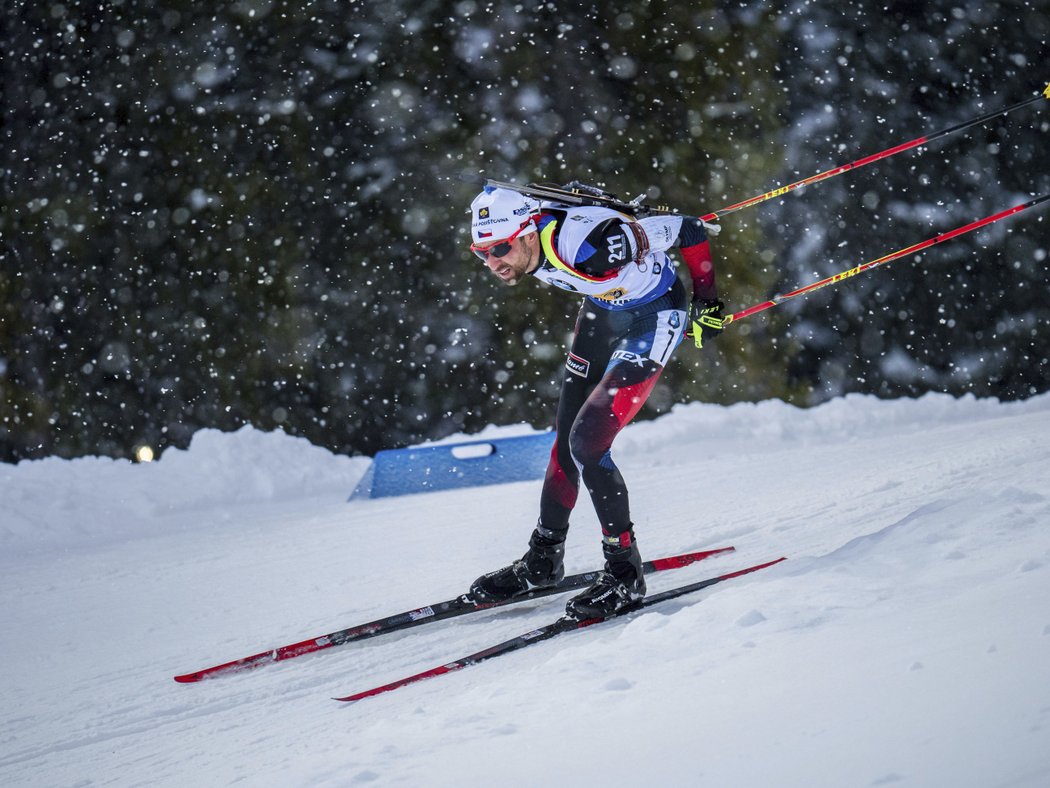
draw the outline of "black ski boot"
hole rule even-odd
[[[526,594],[533,589],[553,586],[564,578],[564,542],[550,543],[535,532],[530,540],[530,548],[522,558],[508,566],[481,576],[471,586],[469,594],[476,603],[502,602]]]
[[[640,553],[632,537],[628,547],[612,546],[603,542],[603,551],[607,559],[604,571],[600,572],[594,584],[578,595],[569,600],[566,606],[566,615],[579,621],[608,617],[637,604],[645,596],[646,588]]]

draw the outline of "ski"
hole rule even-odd
[[[456,671],[501,655],[507,654],[567,632],[580,629],[615,618],[632,614],[641,610],[684,595],[778,564],[787,559],[782,557],[771,561],[704,580],[677,587],[646,597],[638,604],[609,617],[584,620],[579,620],[564,616],[552,623],[454,661],[390,683],[382,686],[334,699],[343,702],[354,702],[388,692],[410,684]]]
[[[534,184],[522,185],[485,178],[484,185],[511,190],[536,199],[570,205],[607,207],[637,217],[678,213],[667,206],[654,206],[642,203],[643,194],[630,201],[624,201],[612,194],[575,181],[563,187],[549,184]]]
[[[459,616],[560,593],[590,585],[598,575],[596,571],[567,576],[555,586],[534,590],[528,594],[504,602],[490,603],[475,603],[468,593],[444,602],[426,606],[262,652],[246,657],[188,673],[175,676],[174,681],[181,683],[192,683],[216,676],[247,670],[313,653],[344,644]],[[731,546],[667,557],[645,562],[642,567],[646,574],[680,568],[715,555],[731,552],[735,549]]]

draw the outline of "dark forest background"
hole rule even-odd
[[[1046,87],[1050,14],[1036,2],[646,2],[520,4],[503,0],[348,2],[65,1],[4,3],[0,16],[0,141],[0,460],[94,454],[131,457],[135,446],[185,446],[198,428],[275,427],[343,453],[367,453],[495,424],[550,425],[576,299],[533,283],[506,290],[468,252],[468,207],[478,175],[522,182],[583,180],[701,214],[1032,96]],[[804,406],[855,391],[896,398],[932,391],[1016,399],[1050,389],[1050,238],[1046,209],[1037,209],[740,323],[701,353],[684,345],[643,415],[690,401],[728,403],[776,397]],[[993,122],[726,218],[713,244],[724,297],[732,311],[1050,191],[1050,107],[1041,102]]]

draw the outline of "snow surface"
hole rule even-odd
[[[146,466],[100,459],[35,461],[0,467],[0,657],[4,670],[0,708],[0,784],[7,786],[270,786],[421,785],[1050,786],[1050,394],[1010,404],[928,395],[918,400],[883,401],[854,395],[805,411],[776,402],[725,407],[696,404],[627,429],[618,440],[617,459],[629,481],[640,543],[647,558],[733,543],[738,552],[653,579],[652,591],[785,555],[790,561],[619,622],[595,626],[490,662],[349,706],[329,700],[451,660],[549,621],[561,611],[557,598],[448,622],[198,684],[176,685],[171,676],[456,595],[477,575],[522,554],[535,516],[539,482],[346,503],[368,461],[339,457],[281,433],[203,431],[190,446]],[[597,524],[588,504],[581,504],[567,549],[569,571],[588,569],[598,562]]]

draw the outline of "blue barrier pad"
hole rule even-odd
[[[376,455],[372,464],[351,495],[349,499],[376,498],[538,479],[544,476],[555,437],[552,432],[524,436],[454,444],[380,451]]]

